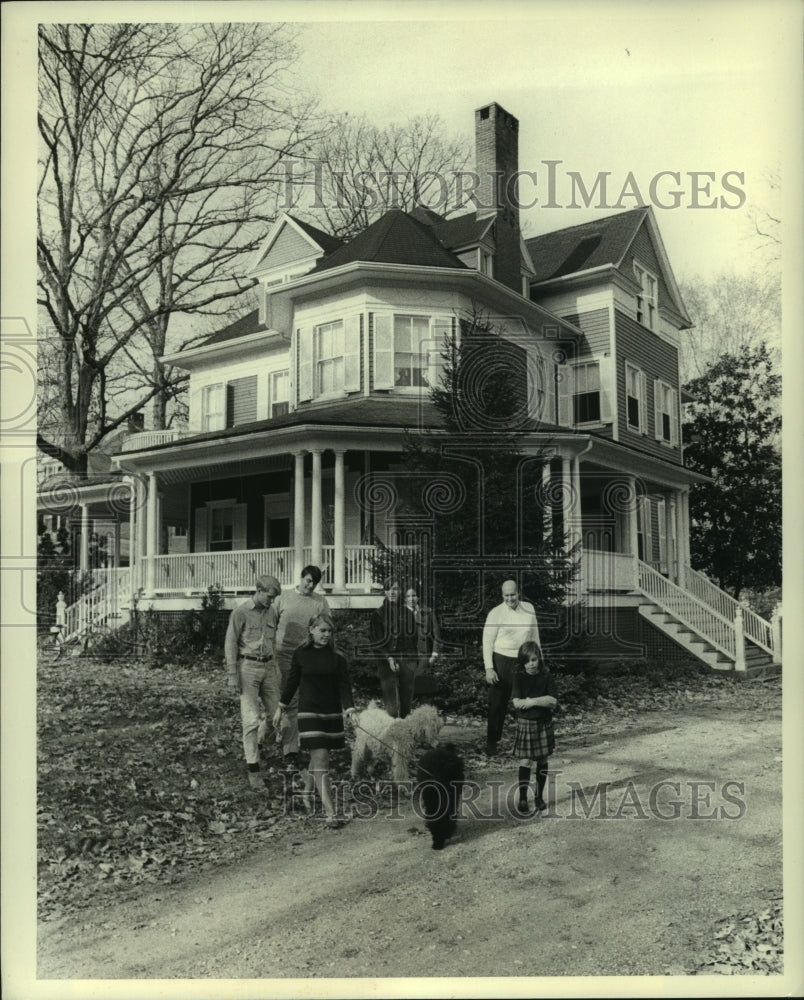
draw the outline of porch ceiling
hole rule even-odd
[[[220,479],[240,476],[244,477],[269,472],[288,470],[292,469],[292,457],[288,454],[247,459],[223,460],[206,463],[202,466],[189,466],[160,469],[158,475],[159,485],[168,486],[190,482]]]

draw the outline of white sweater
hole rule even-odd
[[[538,624],[533,606],[527,602],[521,600],[515,610],[503,602],[491,610],[487,617],[483,632],[483,653],[485,670],[493,669],[492,653],[496,652],[507,657],[516,658],[520,647],[525,641],[534,641],[540,645]]]

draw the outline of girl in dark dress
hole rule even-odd
[[[298,718],[301,749],[310,751],[310,767],[305,779],[305,801],[310,802],[314,786],[320,796],[329,827],[343,826],[344,820],[336,816],[329,774],[329,750],[345,747],[344,713],[350,721],[355,710],[346,660],[335,648],[332,639],[334,628],[332,620],[327,613],[319,613],[312,618],[308,627],[309,639],[295,650],[287,680],[283,688],[279,707],[275,716],[275,724],[279,724],[294,695],[298,689]]]
[[[529,814],[528,791],[532,767],[536,769],[537,781],[535,807],[540,812],[548,809],[543,797],[548,771],[548,757],[554,752],[555,737],[551,713],[557,703],[555,680],[546,667],[540,647],[535,641],[529,641],[522,644],[518,653],[519,667],[512,677],[512,701],[517,713],[517,726],[512,755],[519,758],[518,787],[519,793],[517,812],[523,816]]]

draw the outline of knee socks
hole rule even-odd
[[[539,799],[543,799],[543,793],[547,781],[548,771],[548,762],[546,758],[545,759],[541,759],[536,762],[537,780],[537,794]]]
[[[531,771],[530,767],[524,766],[520,766],[518,772],[519,801],[523,803],[527,802],[527,793],[530,781]]]

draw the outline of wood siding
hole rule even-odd
[[[316,252],[312,245],[305,239],[291,226],[286,224],[282,229],[267,254],[260,263],[260,267],[272,269],[310,257]]]
[[[644,222],[637,232],[635,237],[618,270],[632,280],[636,280],[633,267],[634,261],[641,264],[656,276],[658,283],[658,308],[669,307],[675,309],[660,263],[645,223]]]
[[[679,447],[672,447],[655,439],[654,388],[654,379],[660,378],[677,391],[679,387],[678,352],[676,348],[648,330],[627,315],[615,310],[616,338],[616,392],[618,409],[619,439],[623,444],[632,445],[650,454],[680,464],[681,454]],[[627,422],[626,385],[625,369],[626,361],[640,368],[646,375],[646,434],[628,429]]]
[[[576,314],[566,314],[562,318],[579,327],[582,331],[583,335],[578,344],[578,357],[587,357],[593,355],[600,355],[611,351],[611,340],[608,308],[602,308]]]

